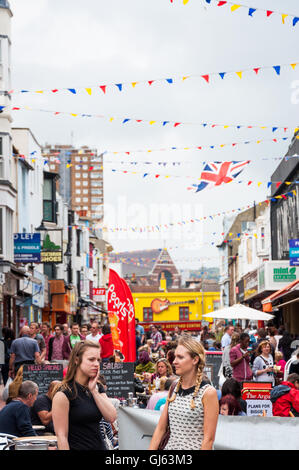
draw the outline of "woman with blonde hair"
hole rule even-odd
[[[271,354],[271,343],[267,340],[265,340],[260,342],[257,348],[257,356],[254,360],[252,369],[253,375],[256,381],[265,382],[271,382],[273,386],[275,384],[274,373],[274,362],[273,357]]]
[[[155,373],[152,375],[151,380],[152,383],[155,383],[157,389],[161,388],[160,387],[160,379],[163,377],[169,378],[173,375],[173,371],[171,366],[169,362],[166,358],[160,358],[162,359],[158,359],[155,365]]]
[[[100,366],[100,347],[97,343],[85,340],[77,343],[72,350],[66,375],[63,380],[61,385],[56,392],[52,402],[52,417],[59,450],[107,450],[100,433],[100,422],[102,418],[111,423],[115,421],[116,417],[116,411],[112,403],[105,393],[103,385],[99,382]]]
[[[183,336],[179,339],[175,354],[174,365],[176,369],[176,374],[180,377],[174,388],[172,386],[158,424],[154,433],[149,449],[153,450],[162,449],[161,443],[169,430],[170,436],[164,450],[211,450],[213,446],[219,412],[219,404],[216,390],[207,382],[203,380],[203,374],[205,363],[205,352],[203,346],[197,341],[189,336]]]

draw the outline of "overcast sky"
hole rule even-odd
[[[293,71],[291,67],[282,68],[280,77],[271,69],[258,73],[244,73],[241,81],[238,76],[212,77],[208,85],[201,77],[182,80],[183,76],[240,70],[261,66],[269,66],[299,62],[298,42],[299,22],[294,29],[288,17],[284,26],[279,14],[265,19],[265,13],[256,12],[251,19],[244,8],[232,13],[228,7],[208,6],[204,0],[192,0],[185,6],[178,0],[128,0],[10,0],[12,12],[12,88],[33,90],[90,87],[112,83],[132,82],[160,78],[177,78],[173,84],[163,83],[124,85],[123,91],[109,87],[105,95],[98,87],[90,96],[83,90],[74,95],[69,92],[34,94],[14,94],[13,105],[26,106],[36,109],[106,115],[107,119],[58,116],[30,111],[15,112],[13,126],[30,127],[39,143],[87,145],[107,152],[220,144],[273,138],[271,130],[204,128],[198,125],[164,126],[160,124],[120,123],[125,118],[196,123],[206,122],[219,124],[282,126],[291,128],[288,132],[276,131],[276,138],[291,135],[298,122],[298,105],[292,103],[292,84],[299,79],[299,66]],[[290,140],[277,143],[267,142],[213,150],[191,150],[136,153],[117,155],[105,154],[105,213],[107,222],[114,226],[142,226],[173,223],[245,206],[264,199],[267,195],[267,183],[278,164],[273,158],[285,156]],[[147,234],[137,235],[130,231],[122,240],[111,234],[111,241],[116,251],[168,246],[179,267],[199,267],[203,263],[210,266],[218,265],[217,250],[210,244],[218,240],[221,232],[221,217],[203,223],[183,225],[179,232],[157,233],[154,239]],[[200,177],[203,161],[252,160],[237,180],[264,182],[261,186],[234,183],[198,193],[186,189]],[[297,0],[246,0],[247,5],[299,15],[299,5]],[[137,165],[133,167],[116,162],[125,161],[182,162],[180,166]],[[169,178],[141,177],[145,172],[173,176]],[[111,169],[138,171],[138,175],[122,174]],[[169,214],[161,204],[172,206]],[[192,239],[187,227],[193,227]]]

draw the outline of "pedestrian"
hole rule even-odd
[[[153,326],[152,329],[151,338],[153,342],[152,347],[152,352],[157,352],[159,348],[159,344],[162,340],[162,336],[160,332],[158,330],[156,326]]]
[[[69,336],[71,332],[70,328],[68,324],[69,323],[65,323],[61,326],[63,326],[63,335],[65,336]]]
[[[38,392],[38,388],[37,384],[31,381],[24,381],[21,385],[18,392],[18,396],[10,401],[0,412],[0,433],[9,434],[18,437],[29,437],[37,435],[32,426],[30,415],[30,407],[32,407],[37,397]]]
[[[245,333],[241,333],[240,338],[240,343],[231,349],[229,353],[230,361],[231,365],[233,369],[233,378],[240,382],[247,380],[252,380],[252,371],[250,365],[250,354],[248,350],[249,342],[250,342],[250,338],[249,334]]]
[[[272,410],[273,416],[290,417],[290,411],[295,417],[299,417],[299,374],[291,374],[287,376],[287,380],[282,382],[280,385],[276,386],[271,390],[270,397],[272,404]]]
[[[88,325],[86,324],[82,325],[81,324],[80,331],[81,334],[84,338],[85,340],[88,334],[89,334]]]
[[[46,346],[45,341],[43,335],[38,332],[40,331],[39,324],[35,322],[31,322],[29,326],[30,329],[29,334],[31,338],[36,340],[39,346],[41,358],[42,361],[44,361],[46,357]]]
[[[152,375],[151,380],[152,383],[155,384],[155,388],[158,389],[160,388],[160,382],[162,377],[164,377],[168,378],[172,376],[173,372],[172,368],[170,364],[166,358],[162,358],[157,360],[155,368],[155,373]]]
[[[291,357],[293,351],[291,347],[291,343],[293,342],[293,338],[291,334],[287,331],[284,331],[284,332],[281,339],[279,340],[278,349],[282,352],[284,356],[284,360],[287,362]]]
[[[62,383],[59,381],[52,381],[49,385],[47,393],[38,395],[36,400],[31,408],[31,419],[32,425],[45,426],[45,430],[36,433],[41,435],[45,432],[54,434],[54,429],[52,419],[52,400],[54,393],[55,389]]]
[[[173,372],[174,375],[175,373],[175,368],[173,363],[175,358],[175,349],[171,349],[167,351],[166,358],[170,364],[172,368]]]
[[[220,414],[223,415],[232,415],[237,416],[241,414],[242,413],[240,405],[238,401],[233,395],[229,394],[220,399],[219,403],[220,409]]]
[[[235,397],[239,404],[243,415],[247,415],[247,403],[246,401],[242,399],[241,394],[242,386],[240,382],[233,378],[229,378],[223,383],[221,391],[221,397],[225,397],[227,395],[232,395]]]
[[[9,364],[11,349],[12,342],[14,341],[15,337],[14,331],[10,328],[6,326],[2,328],[2,334],[3,338],[1,340],[4,344],[4,359],[5,363],[1,365],[1,370],[3,381],[4,386],[5,386],[9,376]]]
[[[68,359],[69,355],[68,346],[65,338],[67,338],[63,333],[64,329],[62,324],[56,324],[54,327],[55,336],[51,337],[49,341],[49,350],[48,357],[50,361],[61,363]]]
[[[234,331],[234,326],[230,325],[227,325],[224,330],[224,334],[221,339],[221,343],[222,349],[223,349],[231,343],[231,338]]]
[[[86,340],[91,341],[93,341],[98,344],[99,341],[102,336],[101,331],[100,331],[98,322],[94,321],[91,325],[90,332],[91,333],[86,336]]]
[[[52,417],[59,450],[106,450],[105,444],[101,436],[99,423],[103,417],[107,422],[112,423],[116,420],[117,414],[113,405],[105,393],[103,386],[98,381],[100,370],[100,346],[92,341],[85,341],[76,344],[71,353],[67,373],[62,382],[61,386],[55,394],[52,403]]]
[[[109,362],[110,358],[114,356],[114,347],[112,338],[111,329],[109,324],[105,324],[102,328],[102,332],[103,334],[99,341],[99,343],[101,347],[101,356],[102,362]]]
[[[256,343],[253,344],[252,347],[251,363],[252,365],[257,355],[257,351],[259,344],[263,341],[267,340],[267,334],[265,329],[263,328],[261,328],[257,330],[257,339]],[[271,354],[273,358],[275,354],[275,349],[271,343]]]
[[[141,345],[143,345],[145,341],[145,334],[144,329],[142,325],[140,325],[139,320],[138,318],[135,318],[135,330],[139,332],[140,335]]]
[[[190,337],[182,336],[178,341],[178,346],[175,352],[175,359],[174,363],[177,375],[181,378],[171,388],[168,398],[155,431],[153,435],[149,449],[154,451],[163,446],[162,442],[169,426],[170,437],[164,449],[167,450],[208,450],[212,449],[215,436],[219,410],[218,398],[216,390],[207,382],[203,380],[203,373],[205,365],[205,354],[203,346],[197,341]]]
[[[256,352],[257,356],[254,360],[252,370],[254,378],[257,382],[270,382],[273,386],[275,385],[274,372],[274,360],[271,354],[271,346],[270,341],[267,340],[260,342]]]
[[[231,337],[231,343],[223,349],[222,360],[218,375],[220,377],[219,379],[219,383],[220,387],[226,379],[232,377],[233,373],[233,369],[231,365],[230,358],[230,350],[238,344],[240,340],[240,334],[236,332],[234,332]]]
[[[148,352],[144,350],[144,351],[139,352],[139,363],[136,367],[135,372],[139,375],[143,374],[145,372],[150,373],[154,373],[155,371],[155,364],[150,361],[150,358]]]
[[[34,364],[35,360],[39,365],[42,362],[40,354],[40,350],[38,344],[36,340],[30,337],[30,330],[29,326],[24,326],[20,332],[20,337],[14,340],[11,345],[11,351],[9,363],[9,376],[13,378],[22,364]]]
[[[65,344],[64,346],[66,350],[66,354],[68,355],[67,359],[68,359],[72,349],[73,349],[76,343],[84,340],[85,339],[79,332],[79,326],[76,322],[71,325],[71,333],[69,336],[65,337],[65,341],[64,339]]]
[[[49,349],[49,341],[52,336],[53,338],[53,336],[50,331],[50,324],[47,322],[43,322],[41,325],[41,333],[44,339],[46,346],[46,351],[45,360],[50,360],[48,359]]]

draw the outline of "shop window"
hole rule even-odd
[[[143,308],[143,321],[153,321],[153,313],[151,308],[150,307],[148,308]]]
[[[189,320],[189,307],[179,307],[179,320]]]

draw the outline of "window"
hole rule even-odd
[[[78,170],[80,170],[81,166],[82,165],[75,165],[75,169]]]
[[[80,186],[81,184],[81,182],[80,181],[76,181],[75,184],[76,186]]]
[[[143,321],[153,321],[153,313],[151,308],[150,307],[148,308],[143,308]]]
[[[88,194],[88,189],[84,189],[83,192],[83,194]]]
[[[85,197],[83,198],[83,202],[88,202],[89,200],[89,198]]]
[[[92,203],[98,203],[102,202],[102,198],[100,197],[92,197]]]
[[[81,255],[82,245],[82,234],[81,230],[76,230],[77,241],[76,248],[76,256],[80,256]]]
[[[80,203],[81,202],[81,198],[80,197],[76,197],[78,198],[75,198],[75,201]]]
[[[75,157],[76,162],[80,162],[81,160],[81,158],[79,157]]]
[[[83,210],[88,210],[88,206],[83,206]]]
[[[102,184],[102,182],[98,181],[91,181],[91,186],[94,187],[100,187]]]
[[[54,264],[56,263],[44,263],[44,273],[48,278],[50,280],[56,279],[57,277],[57,266]]]
[[[101,191],[97,189],[91,189],[91,193],[92,195],[96,195],[101,194]]]
[[[88,186],[88,182],[87,181],[83,181],[82,185],[83,183],[83,186]]]
[[[51,164],[50,167],[51,170],[55,170],[56,166],[53,164]]]
[[[179,307],[179,320],[189,320],[189,307]]]
[[[80,173],[76,173],[75,176],[76,178],[80,178],[81,176],[81,174]]]
[[[88,170],[88,165],[83,165],[83,170]]]
[[[43,220],[56,223],[56,202],[55,183],[55,179],[51,173],[45,172],[44,174],[43,197]]]
[[[86,162],[87,160],[88,162],[88,158],[87,157],[83,157],[82,160]]]
[[[84,173],[82,174],[83,178],[86,178],[84,179],[88,178],[88,173]]]
[[[91,173],[91,178],[94,179],[98,178],[102,175],[99,173]]]
[[[81,189],[76,189],[76,194],[81,194]]]

